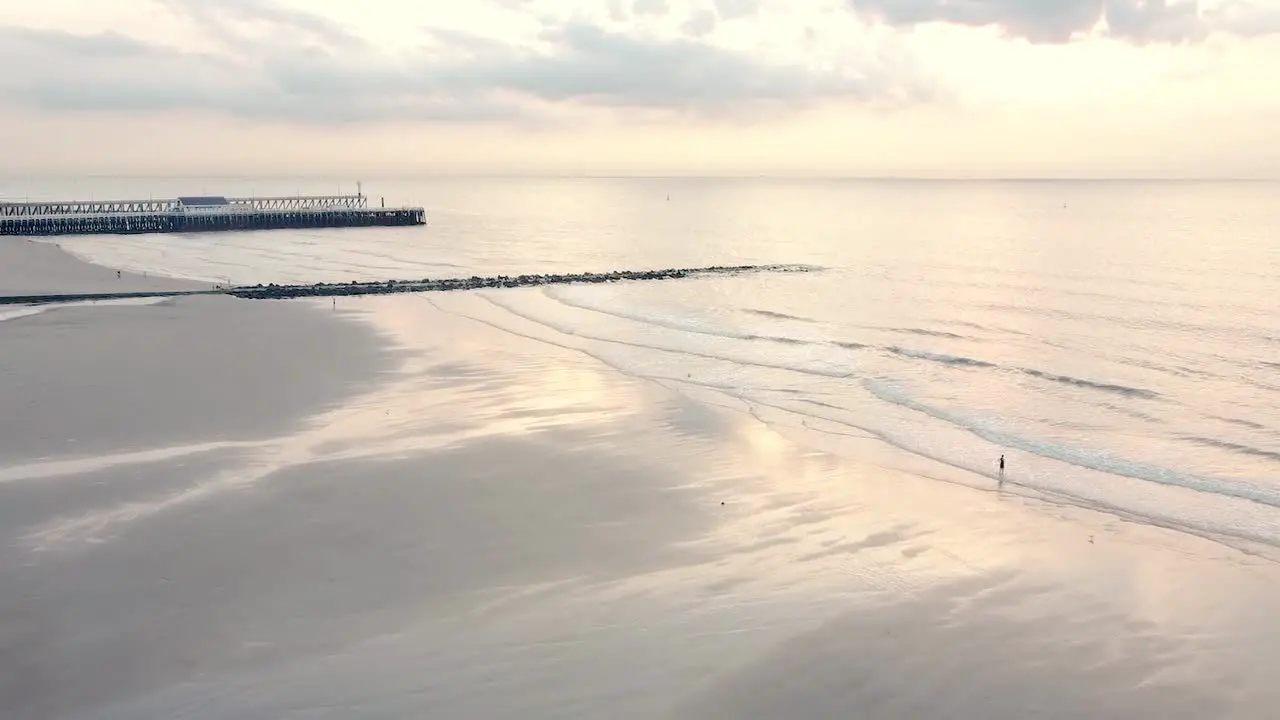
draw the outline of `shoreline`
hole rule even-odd
[[[1081,508],[934,480],[938,466],[868,437],[854,459],[804,446],[752,414],[621,372],[530,322],[525,337],[466,317],[484,301],[462,294],[370,297],[340,310],[390,346],[395,362],[355,392],[261,438],[87,466],[28,465],[19,478],[0,476],[0,525],[11,549],[0,555],[0,611],[14,622],[0,630],[0,658],[15,671],[0,681],[0,703],[26,716],[103,720],[172,714],[197,706],[206,717],[277,716],[292,712],[448,717],[846,717],[852,707],[872,717],[1260,717],[1280,699],[1267,673],[1280,654],[1280,630],[1267,620],[1280,591],[1280,568],[1211,541]],[[367,342],[317,315],[316,345],[287,340],[271,347],[276,382],[324,350]],[[187,325],[244,331],[231,299],[208,298],[137,310],[183,313]],[[103,307],[0,322],[0,333],[82,311],[114,324],[135,309]],[[145,432],[154,438],[191,408],[176,402]],[[173,330],[149,315],[137,337],[153,343]],[[104,406],[100,397],[82,391],[77,410]],[[284,323],[257,326],[262,343]],[[195,376],[225,393],[225,378]]]
[[[4,382],[0,383],[0,402],[7,410],[0,417],[0,467],[0,478],[24,475],[37,476],[67,463],[91,463],[93,458],[141,457],[170,448],[245,444],[287,432],[325,409],[369,390],[401,360],[368,324],[302,304],[254,307],[234,298],[196,296],[26,306],[0,312],[0,340],[4,345]],[[86,263],[54,245],[0,239],[0,292],[17,287],[38,287],[188,292],[202,283],[125,272]],[[288,356],[310,348],[319,351],[299,364]]]
[[[0,237],[0,295],[31,295],[65,293],[84,293],[189,291],[207,289],[209,284],[120,270],[90,263],[63,249],[58,243],[21,237]]]

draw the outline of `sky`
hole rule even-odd
[[[351,176],[450,174],[743,175],[881,177],[1280,177],[1280,0],[454,0],[7,0],[0,4],[0,175],[253,174]]]

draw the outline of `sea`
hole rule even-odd
[[[50,238],[80,258],[124,270],[234,284],[435,278],[478,275],[655,269],[763,263],[804,265],[807,272],[476,291],[464,302],[422,300],[514,333],[539,325],[547,343],[563,337],[617,371],[658,382],[691,398],[740,410],[819,450],[856,455],[869,437],[950,470],[937,480],[1075,505],[1215,539],[1253,552],[1280,552],[1280,183],[1163,181],[954,181],[721,178],[483,178],[365,179],[360,186],[372,204],[424,206],[427,226],[403,228]],[[354,193],[355,180],[99,178],[0,182],[5,199],[140,199],[195,194],[274,195]]]

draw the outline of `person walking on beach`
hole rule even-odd
[[[999,470],[998,479],[1000,484],[1003,484],[1005,469],[1005,458],[1002,453],[999,458],[998,465]]]

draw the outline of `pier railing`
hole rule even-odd
[[[300,210],[362,209],[367,207],[367,197],[363,195],[333,195],[335,196],[253,197],[228,198],[229,204],[234,207],[262,211]]]
[[[97,201],[0,202],[0,217],[32,217],[82,215],[126,214],[147,214],[177,212],[184,212],[187,208],[182,198],[168,199]],[[253,197],[235,197],[221,198],[226,204],[201,209],[225,208],[229,210],[254,211],[357,210],[367,208],[367,195],[353,195]]]
[[[0,202],[0,217],[28,217],[90,214],[157,213],[179,211],[178,199],[168,200],[123,201],[72,201],[36,202]]]
[[[75,202],[0,203],[0,235],[38,236],[43,235],[211,232],[216,231],[423,225],[426,221],[424,208],[417,207],[368,207],[366,195],[353,195],[233,198],[218,196],[186,196],[170,200]]]

